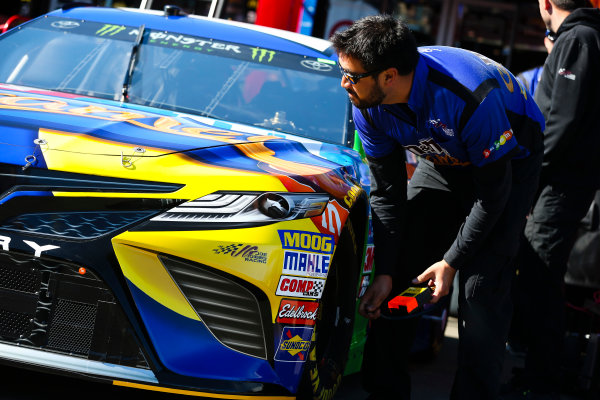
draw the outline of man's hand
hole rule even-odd
[[[360,301],[359,308],[359,312],[364,318],[375,319],[379,317],[381,312],[380,307],[382,303],[388,296],[392,288],[392,279],[391,275],[382,274],[376,276],[373,282],[367,289]]]
[[[440,298],[448,294],[452,285],[456,273],[456,269],[453,268],[444,260],[435,263],[425,270],[425,271],[412,281],[415,284],[422,283],[427,281],[429,287],[435,287],[432,299],[429,303],[435,303],[440,300]]]

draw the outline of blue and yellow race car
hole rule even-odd
[[[89,7],[63,8],[25,23],[0,36],[0,252],[0,363],[110,382],[115,385],[225,399],[254,399],[331,398],[344,374],[359,370],[367,322],[356,314],[357,300],[367,286],[373,270],[367,168],[356,149],[348,99],[341,86],[336,58],[327,41],[251,25],[184,15],[171,6],[163,12]]]

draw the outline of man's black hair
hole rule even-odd
[[[560,9],[567,11],[574,11],[575,9],[587,7],[592,7],[591,2],[588,0],[552,0],[553,3]]]
[[[330,39],[337,53],[349,56],[361,62],[366,71],[376,71],[392,67],[396,68],[401,75],[406,75],[415,69],[419,56],[415,39],[407,25],[400,20],[390,15],[376,15],[365,17],[354,22],[348,29],[336,32]]]

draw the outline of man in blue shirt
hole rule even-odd
[[[372,321],[363,364],[364,385],[374,399],[409,399],[410,380],[404,367],[413,324],[401,324],[380,318],[380,308],[388,296],[413,283],[426,283],[435,288],[432,303],[449,293],[455,273],[459,268],[459,354],[452,399],[496,399],[511,311],[510,284],[514,271],[512,262],[517,250],[520,235],[537,186],[542,159],[544,119],[530,95],[504,67],[488,58],[469,51],[447,47],[418,47],[406,24],[389,15],[364,17],[331,38],[339,57],[343,85],[353,105],[354,121],[364,147],[371,173],[371,202],[374,228],[376,277],[362,298],[358,311]],[[419,162],[407,188],[404,150],[411,151],[419,157]]]

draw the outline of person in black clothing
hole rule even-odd
[[[544,158],[539,189],[533,209],[527,220],[518,263],[519,272],[515,296],[515,306],[528,317],[528,326],[524,328],[527,351],[524,376],[529,398],[558,399],[560,376],[560,356],[565,334],[565,302],[563,286],[569,255],[573,246],[580,221],[585,216],[600,185],[600,126],[597,121],[600,108],[600,10],[589,7],[588,1],[564,0],[539,0],[541,17],[549,30],[555,33],[554,46],[545,63],[543,73],[535,94],[535,99],[545,117],[546,127],[544,135]]]
[[[543,65],[539,65],[539,66],[532,68],[517,74],[516,78],[520,80],[529,92],[534,96],[543,71]],[[547,30],[544,39],[544,46],[546,47],[548,54],[550,53],[555,39],[553,32]]]

